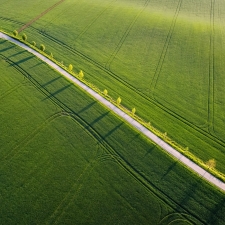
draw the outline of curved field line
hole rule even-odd
[[[114,149],[112,145],[108,143],[100,133],[77,114],[75,112],[71,114],[70,114],[72,119],[76,121],[82,127],[89,132],[90,135],[97,140],[98,144],[102,146],[109,155],[111,155],[113,161],[117,163],[126,172],[134,179],[145,189],[152,194],[153,194],[159,199],[163,202],[170,206],[172,209],[176,210],[176,206],[175,208],[171,203],[173,203],[177,205],[192,216],[194,218],[204,223],[205,222],[201,221],[201,218],[196,215],[194,215],[188,210],[183,207],[183,205],[179,204],[179,202],[174,201],[171,197],[162,192],[159,188],[146,177],[142,174],[133,166],[119,153]],[[98,162],[102,162],[101,157],[97,157],[95,161]]]
[[[97,21],[106,10],[108,10],[109,7],[114,3],[118,1],[119,0],[112,0],[98,15],[86,26],[83,30],[75,39],[76,40],[80,38],[83,34],[85,34],[86,31]]]
[[[15,91],[24,85],[24,83],[23,83],[16,85],[8,90],[4,93],[1,95],[0,96],[0,101]]]
[[[141,97],[159,108],[166,112],[171,116],[180,121],[186,125],[197,131],[218,144],[224,147],[225,147],[225,141],[221,138],[219,138],[207,132],[203,129],[192,122],[187,120],[186,118],[180,115],[176,112],[160,103],[154,99],[142,93],[142,92],[132,85],[128,83],[128,82],[121,78],[113,72],[105,68],[99,63],[92,59],[88,56],[75,49],[73,49],[67,45],[63,42],[46,33],[42,33],[41,31],[34,28],[31,28],[34,30],[38,32],[42,35],[46,37],[46,38],[59,45],[62,46],[73,54],[78,56],[94,65],[111,76],[112,77],[124,85],[128,88],[136,93]]]
[[[57,118],[63,116],[61,112],[59,112],[54,114],[48,118],[40,125],[36,128],[27,136],[22,140],[8,152],[5,156],[1,157],[1,159],[0,161],[4,161],[1,164],[1,166],[5,163],[7,162],[17,155],[22,149],[20,148],[24,147],[32,141],[47,125]]]
[[[73,118],[83,126],[100,144],[104,146],[107,151],[116,162],[128,173],[138,182],[147,190],[149,191],[160,199],[161,201],[167,203],[171,208],[175,207],[170,203],[179,204],[176,202],[167,195],[166,194],[161,192],[154,184],[141,174],[128,162],[120,155],[114,150],[112,146],[107,143],[104,139],[91,125],[86,123],[83,119],[69,108],[63,103],[59,101],[55,96],[51,99],[55,101],[53,102],[57,102],[62,109],[66,111],[61,114],[65,114],[70,116]],[[37,89],[44,89],[44,87],[38,86],[37,85]],[[46,90],[41,90],[39,91],[45,93]],[[181,206],[180,206],[183,210],[188,211]],[[32,81],[31,77],[29,81]],[[201,218],[195,218],[199,220]],[[101,157],[99,159],[101,162]],[[35,85],[34,81],[33,84]]]
[[[131,30],[134,25],[143,11],[145,10],[148,5],[150,1],[151,0],[147,0],[144,4],[143,8],[140,11],[131,22],[127,29],[120,40],[116,48],[109,58],[105,65],[105,68],[109,70],[110,72],[111,70],[110,68],[111,64],[120,50],[125,41]]]
[[[201,176],[210,183],[213,184],[221,190],[225,191],[225,183],[224,183],[206,171],[190,160],[174,149],[172,147],[155,135],[142,125],[126,114],[114,105],[98,94],[83,83],[68,73],[60,67],[44,56],[22,43],[0,32],[0,38],[6,39],[19,46],[25,49],[36,56],[63,75],[67,79],[71,82],[83,89],[90,95],[96,99],[102,104],[110,110],[111,110],[121,118],[131,125],[148,138],[154,142],[168,153],[174,158],[178,159],[184,164],[191,170],[197,174]]]
[[[179,0],[174,16],[165,42],[156,68],[152,81],[150,85],[150,91],[152,95],[152,96],[154,100],[154,92],[156,85],[158,81],[159,76],[161,72],[163,65],[167,52],[170,42],[171,39],[173,34],[176,23],[180,10],[182,4],[182,0]]]
[[[25,29],[37,20],[46,14],[51,10],[66,0],[60,0],[60,1],[56,3],[52,6],[50,7],[46,10],[30,21],[26,24],[20,28],[18,29],[18,33],[19,33]]]
[[[92,59],[88,56],[77,50],[72,48],[65,43],[57,39],[52,36],[37,29],[31,26],[29,28],[37,32],[41,35],[50,40],[56,44],[62,46],[73,54],[78,56],[92,64],[108,74],[116,80],[118,81],[137,94],[141,97],[146,100],[160,109],[161,109],[167,113],[174,118],[180,121],[186,125],[190,127],[201,134],[205,135],[206,137],[215,142],[223,147],[225,147],[225,141],[221,138],[211,134],[207,132],[203,129],[190,121],[189,121],[184,117],[180,115],[176,112],[160,103],[154,99],[144,94],[139,90],[137,88],[130,84],[125,80],[121,78],[113,72],[107,69],[99,63]],[[12,22],[12,23],[21,24],[23,24],[19,22],[11,19],[0,17],[0,19]]]
[[[167,225],[178,219],[184,221],[182,220],[186,221],[186,220],[189,222],[191,222],[187,220],[188,219],[186,218],[191,216],[190,214],[182,213],[171,213],[167,215],[160,220],[159,225]],[[178,217],[180,218],[177,218]]]
[[[53,16],[51,20],[50,18],[42,27],[42,30],[41,30],[44,34],[46,31],[46,27],[50,25],[49,24],[53,21],[58,20],[62,14],[66,14],[67,10],[72,8],[71,7],[70,5],[67,7],[63,9],[65,10],[60,11],[58,14]],[[75,3],[72,4],[75,5],[79,2],[78,1]]]
[[[66,193],[64,197],[60,203],[56,208],[54,211],[47,220],[46,222],[45,220],[45,224],[56,224],[63,214],[64,211],[69,207],[71,203],[76,197],[80,190],[82,186],[82,179],[88,178],[87,177],[94,168],[95,164],[94,166],[95,161],[88,163],[87,165],[76,180],[68,192]]]

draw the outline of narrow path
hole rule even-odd
[[[36,17],[20,28],[18,29],[18,33],[19,33],[25,29],[41,17],[43,16],[58,5],[64,1],[66,0],[60,0],[60,1],[56,3],[52,6],[47,9]]]
[[[225,183],[221,181],[186,157],[174,149],[169,145],[154,134],[142,125],[126,114],[114,105],[101,96],[90,88],[74,77],[50,60],[44,56],[22,43],[0,32],[0,38],[7,40],[21,47],[36,56],[43,61],[56,70],[73,83],[79,86],[91,95],[109,109],[119,116],[125,120],[143,134],[150,139],[159,146],[175,158],[181,162],[187,167],[212,184],[216,186],[221,190],[225,191]]]

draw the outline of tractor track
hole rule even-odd
[[[179,0],[174,16],[165,42],[159,59],[156,68],[152,81],[150,85],[150,91],[152,95],[152,98],[155,99],[154,96],[154,91],[156,87],[164,62],[165,58],[166,57],[169,46],[174,30],[177,20],[181,8],[182,2],[184,0]]]
[[[225,147],[225,141],[221,138],[212,134],[211,134],[200,127],[196,125],[190,121],[186,120],[185,117],[182,116],[177,113],[166,106],[155,100],[155,99],[144,94],[139,90],[132,85],[127,82],[123,79],[121,78],[113,72],[107,69],[102,65],[89,57],[78,50],[72,48],[65,43],[50,35],[41,30],[35,28],[31,26],[28,28],[31,29],[37,32],[41,35],[45,37],[60,46],[61,46],[66,49],[73,54],[78,56],[88,62],[105,72],[115,79],[117,81],[118,81],[124,85],[131,90],[135,92],[141,97],[157,107],[161,110],[168,113],[168,115],[169,115],[185,124],[186,125],[191,128],[215,142],[223,147]],[[6,18],[4,18],[0,17],[0,19],[3,19],[14,23],[18,23],[22,24],[20,22]]]
[[[148,5],[150,1],[151,0],[147,0],[144,4],[143,8],[140,11],[131,22],[127,29],[120,40],[116,48],[109,58],[104,67],[109,71],[112,72],[111,68],[110,68],[113,61],[117,55],[123,45],[131,30],[134,25],[143,11],[145,10]]]
[[[21,74],[26,76],[33,86],[45,96],[51,96],[50,99],[52,103],[61,108],[62,112],[57,113],[53,115],[47,120],[52,120],[56,117],[64,115],[69,116],[82,126],[101,146],[103,146],[107,153],[111,155],[112,159],[116,162],[132,177],[141,185],[148,191],[157,196],[160,200],[164,202],[168,205],[173,209],[178,209],[173,205],[179,206],[180,210],[184,211],[188,213],[198,220],[205,224],[198,215],[194,215],[182,205],[175,201],[170,196],[163,192],[149,179],[138,171],[132,164],[128,161],[109,143],[108,143],[100,133],[88,123],[78,114],[59,99],[51,93],[33,77],[31,75],[27,74],[25,70],[19,65],[15,65],[10,59],[8,59],[18,70]],[[18,148],[29,142],[29,136],[22,141],[21,146],[15,146],[14,150],[18,150]],[[12,152],[14,153],[9,157],[9,155],[4,162],[8,161],[12,157],[14,156],[16,152]],[[34,135],[38,134],[38,128],[33,131]],[[103,159],[104,162],[104,157],[99,157],[100,163]]]
[[[66,0],[60,0],[60,1],[56,3],[52,6],[43,12],[33,19],[23,26],[17,30],[18,32],[19,33],[28,27],[37,20],[46,14],[54,8]]]
[[[215,80],[214,73],[214,63],[215,65],[214,56],[215,55],[214,48],[214,37],[215,33],[214,26],[214,18],[215,4],[215,0],[211,0],[210,19],[210,27],[211,31],[210,36],[210,44],[209,49],[210,47],[209,58],[209,77],[208,100],[208,132],[213,135],[214,135],[214,113],[215,89],[214,78]]]

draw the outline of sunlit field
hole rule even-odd
[[[0,152],[1,156],[0,173],[0,197],[2,206],[0,210],[0,223],[7,224],[158,224],[183,224],[225,224],[225,199],[223,194],[189,171],[176,161],[97,102],[33,56],[6,41],[0,40]],[[95,0],[65,0],[33,23],[19,34],[27,34],[29,42],[35,41],[38,45],[45,44],[47,53],[53,53],[55,59],[67,66],[72,63],[75,73],[83,69],[86,79],[102,90],[106,89],[113,98],[121,97],[123,105],[130,109],[135,107],[139,116],[163,132],[204,161],[215,158],[217,170],[225,173],[225,127],[224,62],[225,56],[224,41],[225,27],[223,23],[225,16],[225,2],[221,0],[216,1],[202,0],[193,1],[171,0],[136,1],[132,0]],[[46,0],[30,1],[0,0],[0,29],[9,32],[17,30],[58,1]]]

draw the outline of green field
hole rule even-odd
[[[123,224],[184,225],[192,224],[225,225],[225,195],[193,174],[172,158],[89,96],[69,82],[34,56],[4,40],[0,40],[0,151],[1,155],[0,172],[0,224]],[[169,0],[66,0],[24,30],[28,37],[29,42],[35,41],[38,45],[45,44],[47,53],[53,52],[54,58],[66,65],[73,64],[76,72],[82,69],[86,79],[103,90],[107,89],[113,98],[121,96],[123,105],[130,109],[135,107],[139,116],[148,121],[181,145],[188,146],[190,151],[204,161],[215,157],[217,163],[216,168],[225,174],[225,98],[224,91],[225,27],[223,23],[225,16],[225,2],[221,0]],[[18,29],[58,1],[49,0],[26,1],[0,0],[0,29],[9,32]]]
[[[36,58],[20,48],[2,40],[0,44],[0,66],[1,76],[0,91],[1,117],[0,151],[1,155],[0,174],[0,200],[1,204],[0,213],[1,224],[154,224],[166,225],[171,224],[216,224],[224,224],[225,198],[223,194],[183,167],[179,162],[172,159],[160,149],[131,128],[109,111]]]
[[[52,52],[55,58],[66,65],[73,64],[76,71],[84,70],[86,79],[90,81],[101,89],[107,89],[110,95],[115,98],[121,96],[123,104],[129,108],[135,107],[139,116],[150,122],[157,128],[163,132],[167,132],[168,136],[185,147],[189,147],[190,151],[202,160],[206,161],[211,158],[215,158],[217,162],[217,169],[225,173],[225,159],[224,155],[225,149],[225,116],[224,112],[225,98],[223,93],[224,75],[224,40],[225,28],[222,21],[225,16],[224,10],[225,4],[223,0],[212,1],[206,0],[188,1],[176,0],[169,1],[163,0],[155,0],[149,1],[115,0],[107,1],[97,0],[93,1],[87,0],[66,0],[23,31],[27,34],[29,42],[35,40],[38,44],[45,43],[48,53]],[[58,1],[4,1],[0,0],[0,28],[9,32],[19,28]]]

